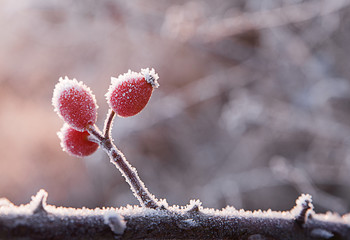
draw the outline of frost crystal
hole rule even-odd
[[[307,194],[302,194],[296,201],[296,205],[291,211],[291,212],[295,217],[295,221],[300,225],[304,224],[307,220],[312,213],[313,215],[313,210],[312,199],[311,195]]]
[[[0,198],[0,207],[3,206],[13,206],[13,204],[6,198]]]
[[[312,199],[311,195],[307,194],[302,194],[296,201],[296,205],[291,211],[291,213],[295,215],[295,216],[299,216],[304,209],[308,209],[313,210]]]
[[[141,69],[141,73],[145,78],[147,82],[151,84],[154,88],[158,88],[159,86],[159,84],[157,80],[159,79],[159,77],[157,73],[156,74],[154,69],[153,67],[150,71],[149,68],[145,68],[147,69]]]
[[[186,211],[195,212],[200,211],[202,208],[203,210],[202,203],[200,200],[190,200],[190,202],[186,207]]]

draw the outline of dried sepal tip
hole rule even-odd
[[[122,117],[128,117],[133,116],[139,113],[147,104],[152,94],[154,88],[159,87],[158,80],[158,76],[153,68],[151,70],[147,68],[148,69],[143,69],[138,73],[130,70],[126,73],[118,76],[118,78],[111,77],[111,84],[107,93],[106,96],[107,101],[112,110]]]
[[[92,154],[98,149],[99,145],[91,140],[90,138],[90,134],[86,131],[82,132],[74,129],[67,124],[64,124],[64,125],[61,129],[57,134],[61,141],[61,146],[63,150],[64,151],[74,156],[79,157],[83,157],[88,156]]]
[[[151,84],[153,88],[158,88],[159,86],[158,80],[159,78],[158,74],[155,71],[153,67],[151,70],[148,68],[145,69],[141,69],[141,73],[144,77],[147,82]]]
[[[95,97],[90,89],[86,85],[81,82],[79,82],[75,79],[70,79],[67,77],[63,78],[60,78],[58,83],[56,84],[53,95],[52,102],[55,110],[61,118],[73,128],[79,131],[85,131],[88,127],[96,122],[97,118],[97,108],[98,108]]]

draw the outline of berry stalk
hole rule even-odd
[[[103,133],[105,138],[109,138],[110,140],[111,131],[111,127],[114,119],[116,115],[116,113],[111,109],[109,109],[105,123]]]
[[[132,191],[134,195],[139,201],[141,205],[148,208],[157,209],[161,207],[157,202],[154,196],[147,189],[142,181],[139,177],[136,170],[127,160],[122,152],[115,146],[111,140],[110,135],[111,124],[112,124],[115,115],[115,111],[109,111],[105,125],[103,136],[100,131],[96,125],[91,125],[87,130],[92,137],[94,138],[93,141],[99,144],[109,156],[111,161],[122,174],[130,186]]]

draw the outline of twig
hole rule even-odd
[[[257,211],[253,212],[241,210],[237,210],[232,207],[227,207],[219,211],[202,207],[200,201],[192,201],[186,207],[172,206],[165,210],[144,208],[137,206],[116,209],[112,208],[106,209],[80,209],[57,207],[46,204],[47,193],[42,189],[28,205],[15,206],[11,203],[0,206],[0,239],[142,239],[146,238],[157,239],[280,239],[289,240],[334,239],[345,240],[350,239],[350,214],[341,217],[335,214],[317,214],[312,211],[311,196],[303,195],[298,199],[296,207],[289,211],[281,212],[269,211]]]

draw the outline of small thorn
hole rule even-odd
[[[196,212],[200,212],[200,208],[202,204],[199,200],[190,200],[190,202],[187,206],[187,210],[188,208],[187,212],[193,213]]]
[[[312,218],[311,213],[311,212],[313,208],[312,199],[310,195],[306,194],[307,195],[303,194],[297,199],[296,204],[297,204],[293,211],[297,211],[296,213],[295,222],[300,226],[301,226],[306,223],[307,220],[311,218]]]
[[[48,194],[44,189],[42,189],[35,195],[37,196],[33,196],[31,202],[28,204],[32,206],[33,211],[33,214],[47,214],[45,207],[47,205],[46,202]]]

